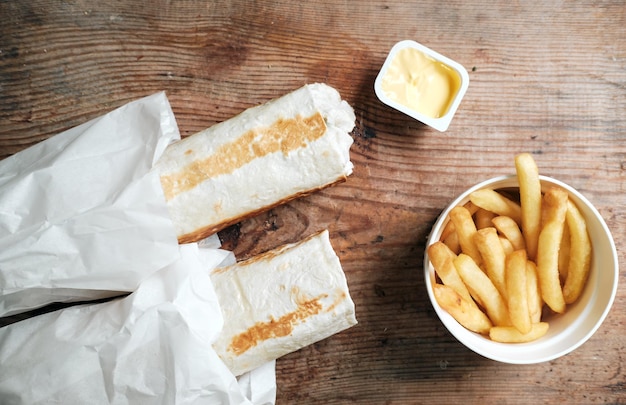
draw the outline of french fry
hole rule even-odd
[[[462,297],[452,288],[448,286],[440,284],[433,284],[433,292],[438,304],[463,326],[471,331],[482,334],[487,334],[491,328],[492,324],[488,317],[475,305],[472,305]]]
[[[528,153],[522,153],[515,156],[515,164],[519,185],[521,212],[521,223],[526,244],[528,256],[531,260],[535,260],[537,251],[538,241],[541,224],[541,187],[538,170],[537,166],[532,156]]]
[[[555,187],[550,187],[545,193],[543,201],[545,206],[545,219],[544,224],[540,232],[538,241],[537,258],[538,279],[543,300],[555,313],[563,313],[566,306],[559,278],[558,263],[559,252],[567,209],[568,194],[563,190]]]
[[[510,241],[512,245],[514,250],[526,249],[525,239],[518,225],[511,217],[505,216],[497,216],[492,219],[492,222],[496,229]]]
[[[456,254],[462,253],[461,252],[461,245],[460,247],[458,236],[456,232],[452,232],[444,239],[442,239],[442,242],[452,251]],[[452,223],[451,221],[447,223]]]
[[[481,264],[481,257],[474,243],[473,238],[477,230],[472,218],[470,211],[464,207],[455,207],[449,212],[450,219],[454,224],[456,232],[461,249],[462,252],[470,256],[476,263]]]
[[[496,229],[491,227],[478,230],[474,237],[474,241],[482,257],[484,266],[486,273],[502,297],[506,299],[507,294],[506,290],[505,271],[505,260],[506,256],[498,235]]]
[[[506,258],[506,275],[507,301],[511,323],[523,334],[529,333],[531,329],[531,321],[528,302],[528,295],[526,271],[527,255],[526,250],[516,250]]]
[[[500,241],[505,254],[505,256],[513,252],[514,250],[512,243],[505,237],[503,236],[499,236],[499,239]]]
[[[470,195],[470,199],[474,205],[497,214],[511,217],[519,224],[521,224],[521,208],[519,204],[505,197],[501,194],[494,190],[488,189],[475,190]]]
[[[489,334],[490,339],[497,342],[506,343],[521,343],[533,341],[538,339],[546,334],[549,328],[549,324],[546,322],[542,322],[533,324],[529,333],[523,334],[514,327],[499,326],[495,326],[490,329]]]
[[[455,229],[454,224],[452,221],[448,221],[444,226],[439,240],[443,241],[449,237],[451,235],[455,233]]]
[[[573,202],[568,201],[567,206],[566,221],[570,236],[570,258],[568,267],[567,276],[563,290],[564,299],[567,305],[576,301],[580,295],[587,280],[590,272],[591,250],[591,244],[586,225],[585,219]]]
[[[483,272],[469,255],[463,253],[454,258],[454,264],[472,296],[486,311],[487,315],[493,324],[505,326],[511,325],[507,307],[505,301],[487,275]]]
[[[470,212],[471,216],[474,216],[477,211],[478,211],[479,207],[477,206],[470,200],[471,201],[467,201],[463,206]]]
[[[433,265],[435,271],[443,283],[444,284],[454,289],[459,295],[470,303],[476,305],[462,280],[459,275],[453,261],[457,255],[453,252],[442,242],[438,241],[430,245],[427,249],[429,259]]]
[[[478,230],[489,227],[493,226],[492,220],[497,214],[494,213],[481,208],[479,208],[474,215],[474,221]]]
[[[444,227],[440,240],[444,242],[455,254],[461,253],[461,247],[458,235],[456,231],[455,226],[453,221],[448,221]],[[471,217],[477,212],[478,208],[471,201],[467,201],[463,206],[467,209]]]
[[[526,278],[528,294],[528,300],[529,314],[531,319],[531,323],[537,323],[541,321],[542,316],[543,300],[539,288],[536,264],[532,261],[528,260],[526,264]]]
[[[563,234],[559,251],[559,259],[558,264],[560,281],[563,286],[567,278],[568,268],[570,259],[571,245],[571,239],[569,230],[569,226],[567,224],[567,215],[566,217],[566,224],[564,227]]]

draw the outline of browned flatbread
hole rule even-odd
[[[263,105],[251,108],[232,118],[169,146],[156,164],[161,180],[169,211],[181,243],[195,242],[244,219],[281,204],[345,180],[352,172],[349,150],[353,140],[350,134],[355,124],[354,112],[336,90],[324,84],[311,84]]]
[[[235,375],[240,375],[270,361],[335,334],[356,324],[355,309],[340,262],[330,243],[328,231],[322,231],[298,243],[286,245],[237,264],[212,271],[211,277],[225,321],[225,325],[213,346],[219,356]]]

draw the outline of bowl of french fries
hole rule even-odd
[[[460,195],[441,214],[429,235],[425,257],[425,279],[429,297],[438,316],[453,336],[471,350],[489,359],[512,364],[530,364],[553,360],[571,352],[588,340],[600,326],[610,310],[616,294],[619,272],[616,248],[609,229],[597,209],[579,192],[563,182],[540,174],[531,154],[523,153],[515,156],[515,174],[496,177],[477,184]]]

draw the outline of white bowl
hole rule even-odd
[[[390,51],[375,81],[374,87],[376,95],[382,102],[395,109],[439,131],[443,132],[447,130],[466,92],[469,85],[469,76],[466,69],[462,65],[435,51],[417,42],[410,40],[404,40],[395,44]],[[454,95],[450,96],[452,100],[444,115],[438,117],[432,117],[422,113],[388,96],[383,89],[382,82],[398,52],[408,48],[415,49],[430,58],[446,66],[458,74],[460,82],[460,86]]]
[[[424,260],[425,278],[428,293],[432,304],[441,321],[456,339],[473,351],[489,359],[512,364],[530,364],[549,361],[570,353],[588,340],[596,331],[607,316],[616,295],[619,273],[617,253],[610,231],[600,214],[586,198],[573,188],[557,180],[544,176],[540,176],[542,188],[551,185],[555,185],[565,189],[586,220],[588,231],[592,244],[592,254],[589,278],[581,296],[575,303],[568,305],[564,314],[555,315],[548,320],[550,326],[546,335],[536,341],[527,343],[500,343],[492,341],[487,337],[470,331],[459,324],[455,319],[439,306],[432,292],[432,286],[435,281],[435,273],[426,251]],[[443,211],[433,227],[427,242],[427,246],[438,240],[444,227],[448,220],[448,214],[453,207],[465,204],[473,191],[486,188],[495,189],[518,187],[517,177],[513,175],[493,178],[473,186],[458,197]]]

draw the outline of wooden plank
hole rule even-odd
[[[356,306],[359,325],[277,361],[278,403],[528,403],[620,403],[624,397],[624,352],[625,292],[620,288],[613,310],[595,336],[575,352],[549,363],[530,366],[512,366],[489,361],[463,347],[444,329],[427,299],[421,267],[426,236],[440,211],[466,187],[494,175],[513,173],[513,155],[523,151],[533,152],[541,173],[556,177],[577,188],[595,204],[612,230],[621,262],[625,262],[626,216],[626,8],[622,1],[539,2],[335,1],[298,2],[196,1],[101,1],[61,2],[0,2],[0,159],[132,100],[162,90],[167,92],[183,136],[189,135],[234,115],[244,109],[286,93],[307,82],[327,82],[354,106],[357,117],[352,158],[356,169],[347,182],[255,217],[220,233],[225,244],[242,259],[326,227],[343,264]],[[463,64],[470,73],[470,88],[448,132],[440,134],[381,104],[373,93],[373,81],[391,45],[402,39],[415,39]]]

